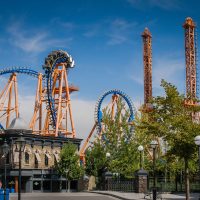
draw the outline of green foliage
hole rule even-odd
[[[86,152],[86,166],[85,168],[86,174],[96,176],[100,176],[104,169],[106,165],[106,153],[104,147],[97,141],[93,147],[92,149],[88,149]]]
[[[71,143],[66,143],[68,144],[64,144],[60,154],[60,159],[58,163],[57,163],[55,167],[59,174],[67,178],[67,180],[75,180],[80,178],[83,174],[83,169],[80,165],[79,160],[79,156],[77,153],[77,146]]]
[[[152,111],[147,113],[143,113],[143,116],[138,124],[138,129],[145,131],[149,138],[151,137],[157,139],[161,139],[161,141],[167,141],[169,147],[166,155],[162,154],[158,155],[158,159],[164,159],[170,172],[176,173],[184,166],[186,185],[186,197],[188,200],[189,188],[189,169],[195,172],[196,164],[196,157],[197,147],[194,143],[194,137],[200,134],[200,127],[199,123],[196,123],[194,119],[195,112],[200,112],[200,107],[197,105],[193,106],[187,105],[185,103],[184,95],[179,94],[177,88],[171,84],[166,82],[167,81],[162,80],[161,85],[164,89],[165,95],[163,96],[158,96],[152,99],[152,103],[153,107]],[[198,100],[192,99],[193,103]]]
[[[139,161],[139,156],[137,148],[138,146],[130,130],[130,125],[128,121],[130,114],[128,110],[126,109],[125,104],[120,98],[117,103],[117,108],[114,117],[111,111],[107,107],[103,111],[103,120],[102,118],[103,133],[101,138],[96,140],[92,149],[87,152],[86,159],[86,171],[88,174],[92,174],[96,176],[101,174],[106,169],[114,173],[118,173],[123,176],[128,177],[133,176],[135,170],[138,169]],[[106,159],[106,153],[110,152],[111,157]]]
[[[180,158],[188,159],[192,159],[196,151],[196,147],[194,143],[194,137],[200,134],[200,127],[198,123],[194,123],[192,117],[193,113],[199,110],[199,106],[184,106],[184,96],[180,95],[176,87],[162,80],[161,86],[163,87],[165,92],[165,96],[163,97],[157,96],[159,97],[154,98],[152,102],[154,107],[153,111],[150,114],[150,118],[152,119],[148,125],[148,131],[152,134],[156,136],[163,137],[168,143],[170,148],[168,151],[168,155],[174,155]]]

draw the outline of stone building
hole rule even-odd
[[[18,185],[19,163],[19,152],[16,152],[16,145],[15,141],[19,138],[19,134],[22,133],[24,138],[26,142],[24,152],[22,152],[21,167],[22,180],[21,187],[22,192],[34,192],[38,191],[43,192],[55,192],[66,191],[66,179],[58,175],[54,168],[55,163],[59,161],[59,154],[63,145],[68,142],[71,142],[77,145],[77,150],[79,150],[81,139],[74,138],[56,137],[44,136],[33,134],[31,130],[28,130],[26,124],[22,118],[15,118],[12,122],[9,128],[0,134],[0,145],[1,149],[0,154],[0,178],[3,182],[4,178],[5,162],[6,160],[7,176],[7,188],[14,188],[17,193],[18,189]],[[5,160],[3,157],[2,146],[6,138],[10,150]],[[72,181],[71,188],[75,190],[77,189],[77,181]]]

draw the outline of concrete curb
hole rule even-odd
[[[137,200],[139,198],[135,199],[131,198],[131,199],[130,198],[126,198],[121,196],[106,192],[94,191],[86,191],[89,193],[94,193],[104,195],[110,196],[123,200]]]

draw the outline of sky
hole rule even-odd
[[[86,138],[92,128],[94,121],[94,110],[97,99],[106,91],[113,89],[118,89],[124,91],[132,100],[135,106],[138,107],[143,103],[143,63],[142,56],[143,50],[141,34],[147,26],[152,34],[153,68],[153,96],[164,94],[160,85],[161,78],[176,85],[181,93],[185,93],[185,68],[184,45],[184,31],[182,27],[186,17],[191,16],[198,26],[200,18],[199,8],[200,4],[199,0],[84,0],[61,0],[57,1],[53,0],[36,0],[32,1],[22,0],[8,0],[6,1],[1,1],[0,12],[0,69],[6,68],[12,66],[30,67],[35,70],[43,73],[42,65],[46,56],[53,50],[61,49],[66,51],[71,54],[76,64],[75,68],[70,70],[69,75],[69,81],[80,88],[80,91],[72,95],[72,107],[75,126],[77,133],[77,137]],[[20,113],[28,122],[33,112],[33,106],[35,93],[36,79],[24,76],[19,80],[20,108]],[[7,79],[6,76],[1,77],[1,89]]]

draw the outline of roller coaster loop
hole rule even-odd
[[[26,74],[37,78],[39,75],[39,73],[38,72],[27,67],[12,67],[8,68],[5,68],[1,70],[0,71],[0,75],[9,74],[17,73],[20,74]],[[4,128],[2,124],[0,124],[0,129],[3,130],[4,130]]]
[[[118,95],[122,97],[126,102],[127,103],[130,114],[128,121],[128,122],[132,122],[134,119],[134,112],[132,103],[130,98],[123,92],[119,90],[115,89],[108,91],[103,94],[99,99],[96,105],[95,110],[95,120],[97,123],[97,129],[98,133],[100,133],[102,126],[101,128],[102,118],[103,117],[101,106],[102,108],[102,104],[105,98],[109,95]],[[132,131],[133,131],[132,127],[131,130]]]
[[[54,98],[52,94],[53,86],[53,80],[52,76],[54,71],[54,68],[58,65],[62,63],[66,65],[66,69],[73,68],[74,66],[74,61],[70,55],[66,52],[61,50],[56,50],[58,51],[52,51],[45,60],[45,65],[44,63],[43,68],[45,71],[46,82],[47,96],[46,94],[47,110],[48,110],[50,114],[50,118],[51,124],[53,128],[56,128],[57,115],[57,111],[55,107],[55,102]]]

